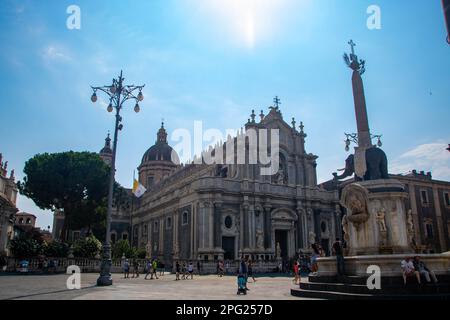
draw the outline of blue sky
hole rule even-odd
[[[76,150],[98,151],[102,147],[106,133],[113,128],[113,115],[106,112],[104,101],[93,105],[90,101],[90,85],[107,85],[123,68],[127,83],[147,84],[140,114],[134,114],[131,104],[123,113],[124,127],[119,140],[117,178],[122,185],[131,186],[134,169],[139,165],[143,153],[155,142],[157,130],[163,117],[169,133],[178,128],[193,130],[194,120],[202,120],[204,128],[230,129],[242,127],[253,108],[266,111],[276,94],[282,99],[281,111],[289,124],[292,117],[304,122],[307,135],[307,151],[318,155],[318,181],[327,180],[337,168],[342,167],[347,154],[344,150],[344,132],[356,131],[350,78],[351,74],[341,59],[350,38],[357,43],[356,52],[368,62],[364,78],[371,133],[383,134],[384,149],[388,155],[393,173],[405,173],[413,169],[432,171],[435,178],[450,181],[450,155],[444,148],[450,141],[449,121],[450,117],[450,47],[445,41],[445,27],[440,1],[336,0],[258,0],[64,1],[60,0],[28,1],[1,0],[0,5],[0,87],[2,99],[0,106],[0,151],[21,180],[25,161],[37,153]],[[30,200],[20,197],[17,204],[20,209],[38,215],[38,226],[52,225],[52,215],[37,209]],[[81,8],[81,30],[70,30],[66,28],[67,7],[74,4]],[[369,30],[366,25],[368,6],[373,4],[381,8],[381,30]]]

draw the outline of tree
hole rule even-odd
[[[44,240],[38,228],[25,229],[19,228],[22,232],[12,240],[9,245],[11,251],[14,256],[18,258],[30,258],[35,257],[41,254],[43,250],[44,244]]]
[[[67,240],[68,231],[71,227],[72,223],[76,224],[84,219],[77,215],[77,211],[83,217],[90,217],[86,220],[94,219],[89,215],[95,215],[95,211],[91,210],[95,205],[99,205],[103,203],[108,191],[108,186],[110,167],[96,153],[84,152],[76,152],[70,151],[68,152],[50,154],[46,153],[37,155],[27,161],[24,170],[25,176],[22,182],[18,182],[18,187],[21,194],[26,196],[33,200],[40,209],[57,210],[62,210],[65,216],[64,223],[61,236],[63,240]]]
[[[83,239],[77,240],[73,245],[74,250],[73,252],[75,257],[89,258],[93,258],[101,251],[102,247],[101,242],[94,236],[90,236]]]
[[[119,240],[113,245],[112,250],[112,254],[113,258],[118,259],[120,259],[123,255],[127,258],[134,258],[135,256],[135,252],[128,242],[128,240]]]
[[[55,240],[48,243],[44,243],[43,248],[43,254],[48,257],[54,257],[63,258],[67,257],[67,256],[69,252],[69,245],[63,242],[62,242]]]

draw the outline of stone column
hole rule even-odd
[[[203,250],[207,247],[207,243],[206,239],[208,230],[207,225],[207,214],[205,204],[204,202],[200,202],[199,205],[198,225],[197,228],[198,233],[197,234],[199,238],[199,250]]]
[[[159,247],[159,251],[160,255],[164,255],[164,221],[162,216],[159,220],[159,240],[160,244]]]
[[[249,236],[248,232],[249,228],[249,205],[247,204],[243,204],[241,210],[243,219],[242,222],[242,226],[241,231],[242,229],[243,243],[243,248],[244,250],[249,248]]]
[[[195,230],[194,219],[195,205],[193,205],[192,208],[190,218],[191,216],[190,227],[190,258],[191,260],[194,259],[195,255],[194,254],[194,240]]]
[[[221,248],[222,246],[221,222],[222,208],[222,203],[220,202],[215,202],[214,205],[214,248]]]
[[[173,245],[172,249],[173,253],[173,258],[174,260],[179,259],[179,241],[178,236],[179,238],[178,231],[178,223],[179,215],[177,211],[174,213],[173,220],[172,228],[173,230]]]
[[[253,205],[251,205],[249,210],[248,213],[248,225],[247,232],[249,241],[248,243],[248,247],[252,249],[252,250],[255,249],[255,233],[256,235],[255,228],[255,209]]]
[[[214,247],[214,205],[211,203],[208,202],[204,204],[207,210],[207,214],[208,226],[209,226],[208,231],[208,247],[210,250],[211,252]]]
[[[308,207],[306,210],[306,216],[307,224],[306,222],[307,228],[307,236],[308,242],[307,240],[308,245],[308,249],[310,247],[311,243],[310,243],[312,239],[310,239],[310,232],[314,233],[315,237],[317,237],[315,230],[314,213],[312,209],[313,208]],[[316,241],[316,240],[317,239],[313,240]]]
[[[409,184],[409,194],[411,209],[411,213],[413,217],[414,227],[414,234],[415,240],[418,245],[422,245],[423,241],[421,237],[420,231],[421,227],[421,223],[419,220],[417,204],[416,199],[415,187],[413,184]]]
[[[447,250],[446,242],[443,223],[443,219],[441,211],[441,208],[439,200],[439,194],[438,190],[436,186],[433,186],[433,194],[434,204],[436,215],[436,219],[439,239],[441,252],[446,252]]]
[[[272,247],[271,232],[271,210],[272,206],[270,205],[265,205],[264,208],[264,245],[265,249],[269,249]]]
[[[303,248],[304,246],[304,237],[303,218],[304,211],[301,207],[297,207],[296,212],[297,210],[297,218],[298,216],[297,225],[297,243],[298,249]]]

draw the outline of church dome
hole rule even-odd
[[[167,140],[167,135],[166,131],[164,127],[164,123],[163,123],[157,134],[157,139],[156,143],[145,152],[142,159],[142,164],[149,162],[158,161],[167,161],[172,163],[177,164],[179,161],[177,153],[173,149],[173,148],[168,145]]]

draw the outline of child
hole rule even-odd
[[[241,293],[245,295],[247,294],[246,284],[246,280],[244,275],[241,273],[240,272],[237,278],[238,289],[237,294],[238,295],[242,294]]]

